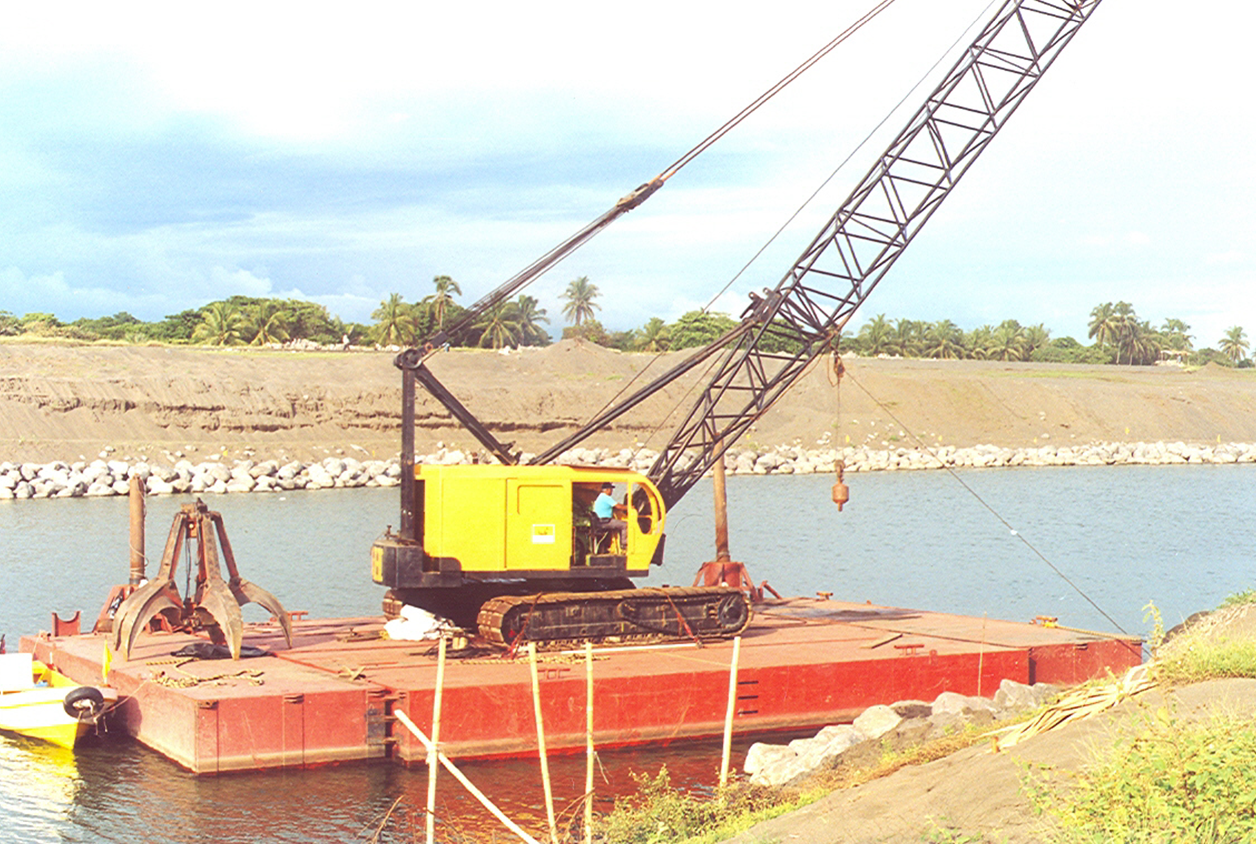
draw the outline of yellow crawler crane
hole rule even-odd
[[[821,355],[837,353],[841,331],[1097,8],[1101,0],[1003,0],[902,129],[773,288],[752,294],[737,326],[653,380],[616,398],[576,431],[521,466],[521,455],[502,442],[432,374],[423,362],[469,329],[486,311],[501,305],[623,214],[637,207],[707,145],[706,141],[473,305],[456,321],[393,361],[402,373],[402,460],[400,529],[375,544],[372,560],[375,581],[390,588],[385,611],[407,601],[467,624],[478,614],[481,633],[494,642],[671,636],[727,636],[743,630],[750,616],[749,600],[731,588],[626,590],[631,581],[662,561],[664,515]],[[699,381],[690,407],[645,473],[551,465],[566,451],[638,410],[646,400],[680,378]],[[434,468],[414,466],[415,384],[422,384],[481,444],[497,465]],[[627,511],[628,547],[606,550],[581,531],[579,508],[604,479],[611,479]],[[707,140],[716,138],[841,41],[838,37]]]
[[[414,466],[415,540],[390,532],[372,547],[372,578],[393,588],[390,613],[411,602],[471,627],[473,622],[485,638],[498,645],[512,645],[521,635],[548,644],[593,639],[626,641],[691,636],[696,638],[736,635],[750,620],[749,606],[741,594],[727,589],[633,590],[629,578],[647,575],[651,563],[661,561],[665,508],[659,491],[646,476],[624,469],[572,466],[567,465],[492,465]],[[626,524],[626,545],[617,529],[600,526],[590,510],[604,483],[617,490],[617,516]]]

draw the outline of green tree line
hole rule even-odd
[[[404,346],[419,343],[446,329],[448,342],[455,346],[497,348],[550,344],[549,316],[534,297],[523,294],[486,311],[464,326],[467,311],[457,300],[462,294],[459,284],[446,274],[434,277],[431,293],[409,304],[400,293],[391,293],[371,315],[372,324],[347,323],[330,314],[324,306],[301,300],[234,296],[147,323],[125,312],[106,317],[62,323],[51,313],[29,313],[21,317],[0,310],[0,334],[58,337],[88,341],[149,342],[214,345],[264,345],[306,341],[326,346],[348,342],[355,345]],[[1250,343],[1242,326],[1230,327],[1212,348],[1195,349],[1189,324],[1171,317],[1158,326],[1140,318],[1129,302],[1097,304],[1089,314],[1087,345],[1067,336],[1054,338],[1044,324],[1026,326],[1013,319],[965,331],[952,321],[891,320],[880,313],[840,339],[840,350],[865,356],[1148,365],[1167,358],[1198,366],[1211,361],[1233,366],[1251,366]],[[694,310],[669,323],[655,316],[635,330],[607,331],[598,319],[600,290],[585,275],[572,280],[562,294],[563,339],[576,337],[622,351],[660,352],[705,346],[739,325],[730,315]],[[787,331],[774,331],[770,325],[761,342],[767,352],[793,352],[797,347]]]

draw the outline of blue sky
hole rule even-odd
[[[10,11],[0,48],[0,311],[52,311],[64,320],[128,311],[148,321],[233,294],[310,298],[346,320],[362,321],[392,291],[414,302],[431,292],[434,275],[451,274],[472,302],[658,172],[873,5],[872,0],[759,4],[754,11],[713,15],[708,4],[642,1],[628,7],[569,2],[529,4],[368,4],[351,12],[339,4],[138,4]],[[952,320],[967,328],[1012,317],[1084,339],[1090,309],[1102,301],[1129,300],[1143,319],[1181,318],[1191,325],[1197,346],[1212,345],[1231,324],[1256,332],[1255,117],[1251,105],[1244,5],[1228,0],[1191,7],[1162,0],[1108,0],[858,315]],[[908,90],[987,7],[987,0],[898,0],[892,8],[672,180],[662,191],[532,287],[559,333],[560,292],[572,278],[585,274],[601,289],[602,322],[627,329],[704,305],[905,94],[908,109],[888,119],[894,133],[926,93]],[[884,136],[856,154],[818,199],[717,304],[717,310],[740,313],[747,291],[774,284],[882,148]]]

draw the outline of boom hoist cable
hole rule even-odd
[[[486,311],[508,299],[581,247],[622,215],[642,204],[679,171],[735,128],[799,77],[895,2],[895,0],[879,0],[871,9],[760,95],[736,114],[666,168],[657,176],[618,200],[614,206],[554,247],[490,293],[472,305],[464,316],[448,328],[441,329],[424,343],[424,358],[469,326]]]
[[[395,358],[394,364],[403,371],[403,402],[412,388],[411,381],[416,379],[435,398],[498,460],[507,464],[517,463],[519,455],[497,439],[424,365],[424,361],[472,324],[485,312],[501,304],[563,260],[624,214],[640,205],[682,168],[737,126],[787,86],[891,5],[896,0],[878,0],[873,8],[726,122],[683,155],[656,177],[620,199],[613,207],[544,254],[486,296],[475,302],[459,320],[447,328],[442,327],[418,348],[406,349]],[[413,414],[412,405],[403,408],[403,414]]]

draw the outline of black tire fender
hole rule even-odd
[[[67,715],[75,719],[93,718],[99,716],[104,708],[104,696],[97,688],[84,686],[75,688],[66,694],[63,701],[63,707]]]

